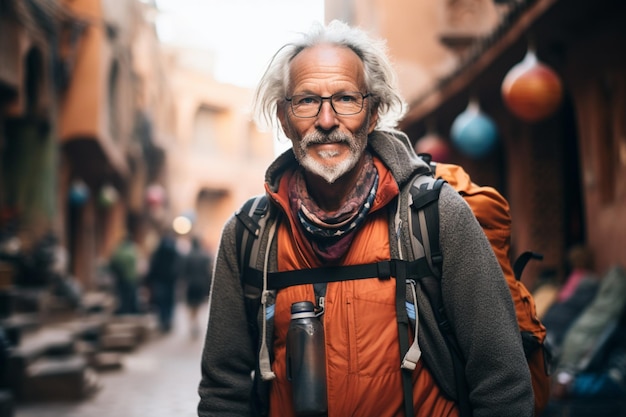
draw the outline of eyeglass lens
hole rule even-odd
[[[359,113],[363,109],[364,96],[359,92],[342,92],[336,93],[329,97],[323,97],[316,95],[305,94],[292,96],[291,100],[291,104],[294,115],[301,117],[315,117],[321,109],[323,100],[329,100],[333,109],[337,114],[344,115],[351,115]]]

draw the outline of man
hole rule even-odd
[[[209,292],[210,278],[212,270],[212,257],[203,244],[199,237],[195,236],[191,239],[191,248],[189,252],[185,257],[182,264],[181,278],[185,281],[186,286],[185,291],[185,301],[187,309],[191,333],[191,337],[195,339],[200,333],[199,315],[200,309],[205,303]]]
[[[407,210],[400,210],[402,230],[394,230],[395,204],[407,199],[408,185],[416,174],[425,171],[425,164],[415,155],[406,136],[391,129],[403,114],[404,104],[395,87],[395,77],[381,42],[369,38],[364,32],[334,21],[326,27],[316,26],[301,39],[285,45],[275,56],[258,87],[256,106],[259,115],[271,120],[275,116],[294,147],[277,158],[266,173],[266,188],[276,235],[271,228],[259,239],[271,246],[266,263],[268,271],[286,271],[327,266],[363,264],[401,258],[400,247],[409,237]],[[464,200],[446,184],[439,198],[441,247],[443,252],[442,293],[447,314],[463,355],[470,402],[474,416],[531,416],[533,412],[533,393],[509,290],[489,243]],[[292,303],[302,301],[320,302],[312,284],[296,285],[276,291],[273,310],[261,308],[260,341],[251,339],[245,311],[235,230],[237,221],[234,217],[225,224],[217,257],[210,299],[210,314],[203,357],[198,412],[200,417],[264,415],[279,417],[294,416],[290,382],[286,376],[285,344]],[[395,280],[374,278],[329,282],[325,288],[323,323],[325,331],[328,416],[405,416],[400,350],[396,313]],[[414,415],[427,417],[458,416],[454,378],[446,347],[431,313],[418,295],[420,359],[411,374]],[[264,370],[263,340],[268,340],[271,371]],[[263,364],[259,365],[259,343]]]
[[[168,333],[172,330],[176,297],[176,284],[180,273],[181,259],[174,234],[171,230],[165,229],[157,246],[150,257],[148,271],[146,277],[146,283],[150,289],[152,301],[156,307],[160,330],[164,333]]]
[[[118,303],[117,314],[135,314],[139,313],[138,298],[139,274],[138,272],[139,250],[130,233],[126,233],[112,254],[109,265],[115,280],[118,298]]]

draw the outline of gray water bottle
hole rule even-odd
[[[291,310],[291,320],[287,335],[286,346],[287,358],[287,377],[292,386],[294,412],[298,416],[326,416],[327,410],[326,367],[324,333],[322,324],[315,314],[313,303],[308,301],[292,303]]]

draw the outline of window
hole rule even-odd
[[[217,111],[206,106],[201,106],[196,113],[194,120],[192,144],[193,149],[203,153],[215,152],[217,149],[217,138],[218,130],[217,125],[218,115]]]

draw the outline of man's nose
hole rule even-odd
[[[331,102],[324,100],[322,103],[316,122],[317,126],[325,130],[328,130],[337,125],[338,121],[336,112],[332,107]]]

